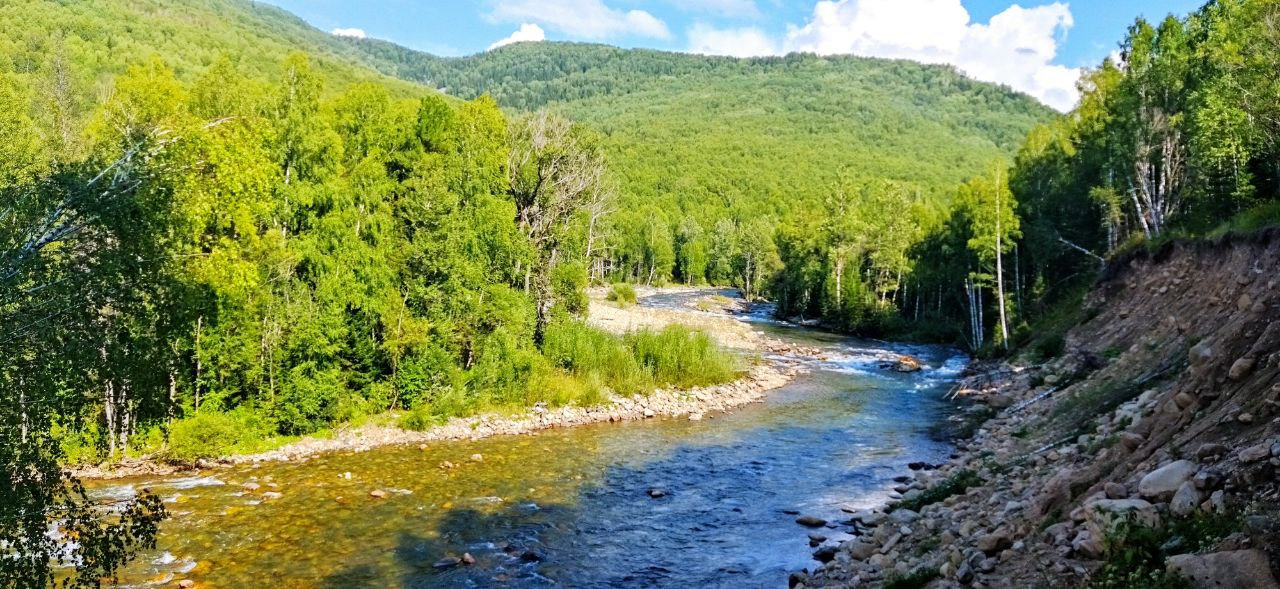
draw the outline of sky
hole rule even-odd
[[[1197,9],[1205,0],[1023,0],[1023,4],[1001,0],[267,0],[334,34],[378,38],[441,56],[471,55],[517,41],[576,41],[740,57],[784,54],[795,51],[911,59],[923,62],[952,64],[974,78],[1004,84],[1026,93],[1059,110],[1069,110],[1079,99],[1074,85],[1084,67],[1095,66],[1116,49],[1130,23],[1140,15],[1153,20]]]

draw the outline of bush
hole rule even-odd
[[[1105,539],[1105,562],[1088,580],[1087,587],[1098,589],[1180,589],[1192,587],[1188,580],[1166,571],[1165,562],[1169,556],[1194,552],[1209,547],[1240,528],[1240,518],[1236,515],[1198,512],[1187,516],[1171,518],[1163,527],[1155,528],[1144,526],[1132,517],[1122,522]]]
[[[615,283],[606,296],[606,300],[618,303],[618,305],[623,307],[629,304],[633,304],[637,303],[638,299],[635,289],[630,283]]]
[[[906,575],[892,574],[887,577],[884,585],[885,589],[921,589],[940,576],[938,570],[930,568],[920,568]]]
[[[191,462],[203,458],[217,458],[236,453],[248,452],[266,446],[274,434],[275,426],[264,416],[244,407],[225,413],[206,411],[174,422],[170,428],[168,446],[162,453],[164,458],[181,462]]]

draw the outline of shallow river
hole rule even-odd
[[[785,587],[788,573],[813,565],[806,529],[794,523],[797,512],[842,521],[841,507],[877,504],[909,461],[944,461],[951,448],[928,431],[949,411],[941,397],[966,359],[944,348],[870,343],[767,322],[756,312],[750,319],[777,337],[828,349],[831,358],[760,403],[695,422],[677,418],[595,425],[479,441],[334,454],[299,464],[272,463],[213,471],[204,477],[115,481],[91,486],[95,496],[124,496],[146,486],[165,497],[173,518],[165,522],[157,550],[130,566],[121,582],[142,585],[192,577],[203,587],[542,587]],[[880,369],[877,356],[887,350],[914,354],[928,366],[921,373],[902,375]],[[474,566],[437,570],[431,565],[442,557],[466,552],[478,559]],[[680,307],[693,294],[653,296],[643,304]],[[844,537],[841,526],[818,531],[834,541]],[[246,481],[262,486],[256,493],[243,492]],[[387,490],[387,498],[371,498],[373,489]],[[657,488],[667,494],[654,500],[647,491]],[[264,502],[263,492],[281,494]]]

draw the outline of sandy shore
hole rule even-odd
[[[784,385],[806,370],[799,359],[816,355],[816,350],[797,348],[763,335],[745,322],[723,315],[631,306],[623,308],[603,300],[603,292],[592,292],[589,323],[618,334],[640,328],[659,328],[673,324],[682,324],[707,332],[724,346],[741,352],[754,362],[741,378],[729,383],[691,389],[660,389],[646,396],[616,397],[606,404],[590,407],[535,407],[517,414],[488,414],[452,419],[444,424],[419,432],[386,425],[370,425],[340,430],[331,437],[307,437],[264,453],[230,456],[214,461],[200,461],[195,468],[269,461],[303,461],[322,454],[339,451],[363,451],[382,446],[423,444],[457,440],[473,440],[492,436],[528,434],[539,430],[595,423],[629,421],[656,418],[685,418],[693,420],[762,400],[768,392]],[[129,476],[169,474],[191,470],[192,466],[170,465],[145,459],[127,461],[110,469],[84,466],[73,471],[81,478],[117,478]],[[674,290],[687,291],[692,289],[646,289],[641,290],[641,297]],[[750,358],[766,353],[772,354],[767,361]],[[795,357],[796,361],[778,359],[779,354]]]

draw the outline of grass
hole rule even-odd
[[[952,496],[963,494],[971,487],[980,485],[983,481],[975,471],[965,469],[955,473],[942,482],[934,485],[924,491],[918,496],[912,499],[905,499],[893,505],[889,510],[906,509],[918,512],[925,506],[943,501]]]
[[[624,307],[630,304],[636,304],[638,299],[637,294],[633,286],[628,283],[614,283],[606,296],[606,300],[617,303],[619,307]]]

